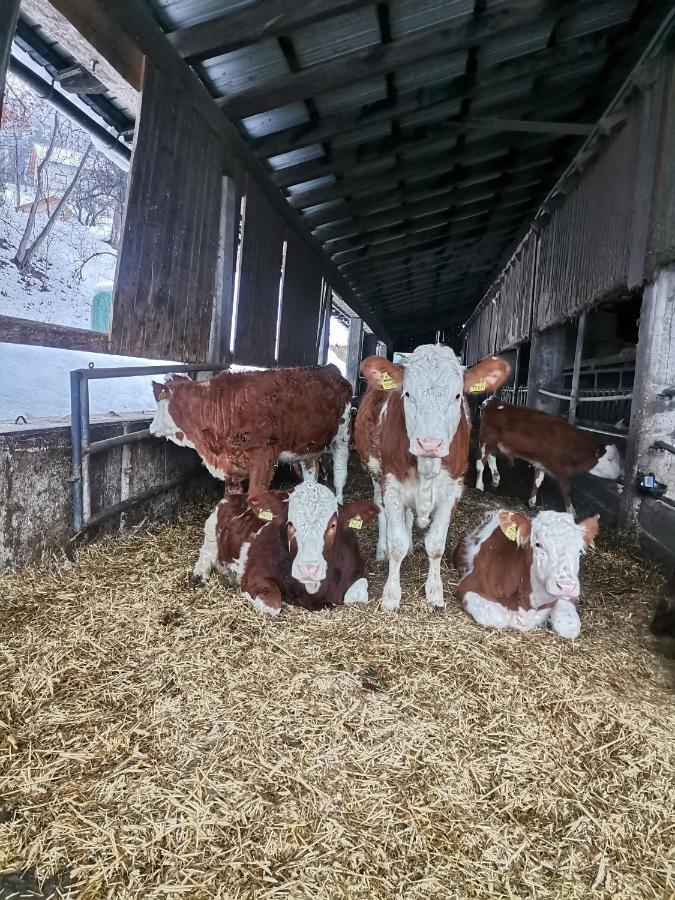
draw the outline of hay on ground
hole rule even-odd
[[[276,621],[262,617],[214,577],[202,591],[190,589],[188,576],[200,544],[205,511],[195,507],[173,525],[154,525],[80,549],[78,566],[3,574],[0,584],[0,871],[26,870],[58,884],[74,883],[80,900],[236,897],[277,898],[663,898],[675,892],[675,718],[672,663],[656,653],[646,625],[661,576],[630,549],[603,539],[583,564],[582,637],[574,645],[550,633],[495,632],[477,627],[452,601],[453,572],[444,566],[448,608],[433,614],[422,600],[426,561],[421,547],[406,563],[401,614],[382,615],[373,599],[368,607],[315,614],[287,608]],[[452,526],[449,543],[498,501],[468,490]],[[364,533],[374,599],[385,569],[374,561],[374,533]],[[351,492],[366,496],[366,482],[358,476]]]

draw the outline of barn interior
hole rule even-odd
[[[47,417],[18,414],[0,424],[1,691],[6,702],[0,763],[0,896],[161,897],[669,896],[675,889],[672,854],[674,791],[672,660],[647,629],[665,569],[675,565],[675,6],[671,0],[305,0],[0,0],[0,105],[8,78],[18,79],[87,133],[100,151],[128,171],[108,319],[91,328],[5,313],[0,289],[0,362],[9,394],[35,367],[41,376],[32,391],[58,392],[64,404]],[[373,534],[362,537],[372,591],[368,609],[313,614],[293,609],[269,623],[216,580],[198,593],[187,582],[205,518],[222,491],[193,452],[149,436],[150,404],[129,408],[115,402],[128,382],[182,370],[197,380],[227,368],[325,364],[338,329],[346,335],[341,360],[356,399],[365,391],[359,362],[373,353],[399,360],[421,343],[448,343],[468,367],[493,354],[509,359],[512,370],[501,399],[544,409],[617,443],[625,460],[620,484],[581,475],[573,484],[577,511],[601,514],[602,537],[583,565],[583,638],[570,646],[549,634],[478,630],[452,602],[432,617],[423,600],[424,552],[418,540],[405,568],[403,609],[395,621],[376,610],[385,564],[375,562]],[[516,463],[497,491],[474,492],[472,469],[447,545],[491,508],[525,509],[527,466]],[[352,459],[348,497],[369,496],[369,484]],[[55,352],[79,353],[80,362],[57,372]],[[556,487],[544,482],[544,505],[563,509]],[[442,566],[447,595],[457,583],[449,558]]]

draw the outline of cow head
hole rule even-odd
[[[293,558],[291,573],[294,578],[303,584],[308,593],[316,594],[326,577],[339,529],[347,528],[359,529],[379,514],[378,508],[372,501],[359,501],[340,508],[335,495],[325,486],[312,482],[303,482],[290,494],[288,508],[288,534],[289,550]]]
[[[598,460],[595,466],[590,471],[589,473],[605,479],[616,480],[621,476],[623,469],[621,457],[618,447],[614,444],[608,444],[603,448],[598,451]]]
[[[149,428],[151,434],[158,437],[165,437],[180,446],[190,447],[194,449],[194,444],[186,438],[185,434],[177,425],[170,412],[170,403],[180,385],[191,381],[186,376],[170,375],[164,384],[152,381],[153,392],[157,406],[157,410]]]
[[[409,452],[417,457],[441,458],[447,455],[461,418],[464,392],[481,393],[495,390],[502,385],[510,373],[510,365],[503,360],[494,356],[465,371],[451,348],[441,345],[423,345],[416,348],[402,367],[376,355],[363,360],[361,369],[370,386],[386,390],[400,389],[403,399],[405,421],[409,442]]]
[[[499,525],[506,536],[522,547],[530,547],[532,554],[532,563],[530,573],[533,588],[539,587],[552,597],[565,597],[573,600],[579,597],[579,563],[581,554],[592,544],[599,530],[599,516],[594,516],[576,524],[571,514],[548,511],[541,512],[532,520],[520,513],[501,511],[499,515]]]
[[[249,494],[247,500],[249,508],[265,523],[273,523],[280,525],[287,521],[288,511],[288,495],[285,491],[275,490],[270,490],[266,491],[260,491],[253,495]]]

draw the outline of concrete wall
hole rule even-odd
[[[67,549],[72,533],[72,494],[70,430],[65,424],[41,429],[15,427],[0,434],[0,568],[21,566],[38,559],[46,552]],[[129,496],[134,496],[164,481],[168,481],[193,470],[196,475],[168,492],[160,494],[125,514],[128,525],[145,517],[170,517],[184,500],[211,497],[215,502],[222,494],[222,484],[211,477],[201,465],[194,451],[178,447],[164,440],[152,439],[129,446]],[[120,501],[122,489],[122,448],[118,447],[91,459],[92,512]],[[98,440],[122,433],[122,422],[126,422],[131,431],[147,427],[147,419],[126,418],[119,423],[92,424],[91,439]],[[106,527],[119,528],[119,517],[112,520]]]

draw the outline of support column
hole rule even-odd
[[[569,407],[568,420],[571,425],[574,425],[576,421],[580,375],[580,370],[583,354],[583,348],[585,335],[587,315],[586,311],[582,311],[578,321],[575,354]]]
[[[11,46],[14,35],[19,12],[19,0],[0,0],[0,119],[2,115],[2,110],[6,76],[9,64]]]
[[[638,471],[654,473],[659,481],[669,485],[667,496],[675,501],[675,455],[667,450],[653,446],[659,441],[672,447],[675,442],[675,266],[657,271],[655,279],[644,290],[640,321],[630,426],[624,473],[624,485],[619,515],[619,526],[631,531],[636,525],[642,497],[636,490]]]
[[[358,317],[352,317],[350,321],[348,340],[347,362],[346,369],[346,378],[351,382],[354,395],[357,393],[361,355],[363,332],[363,327],[362,320]]]
[[[562,394],[563,372],[565,357],[567,329],[565,323],[532,335],[528,381],[528,405],[556,415],[560,414],[561,401],[539,393],[540,388]]]

